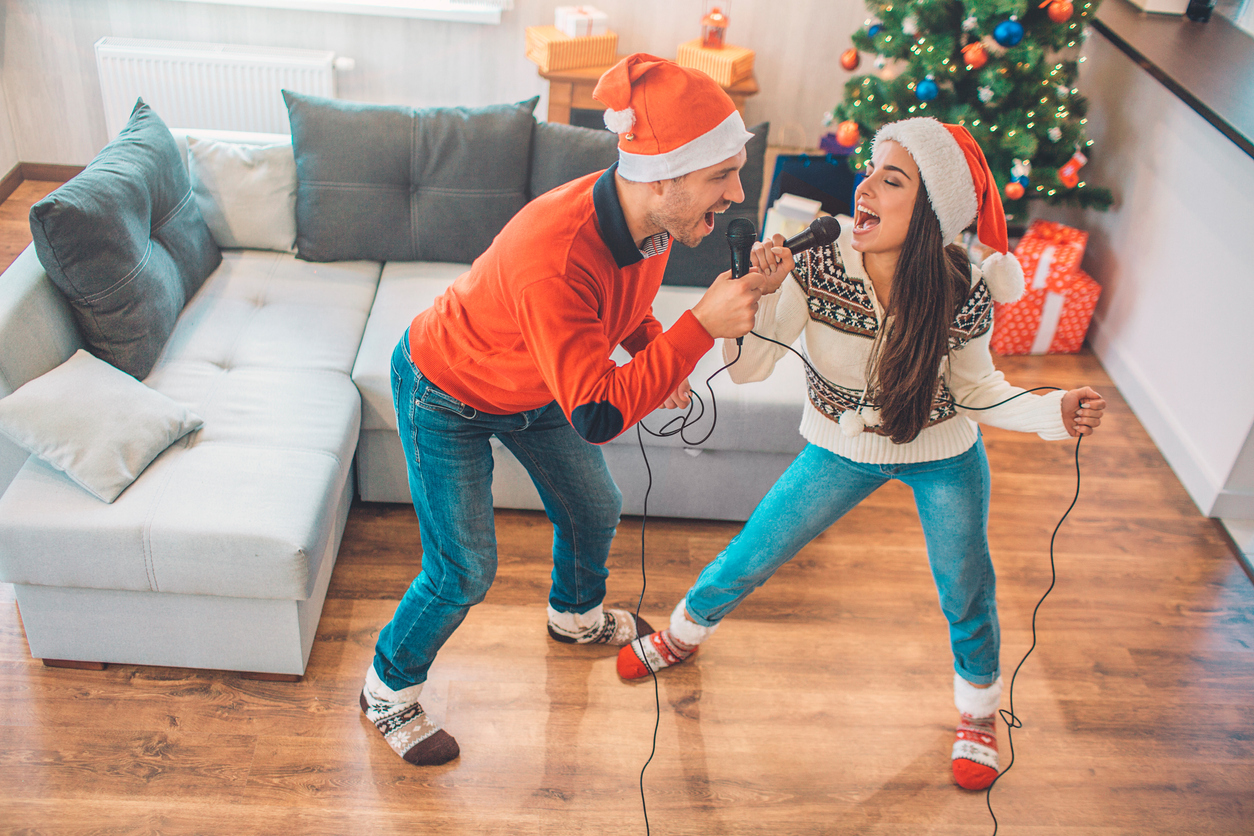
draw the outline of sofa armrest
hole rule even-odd
[[[36,256],[33,245],[29,245],[0,277],[0,397],[6,396],[28,381],[49,371],[67,360],[82,344],[67,300],[51,282]],[[4,491],[27,458],[27,452],[0,434],[0,494]]]

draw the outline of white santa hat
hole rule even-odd
[[[1012,302],[1022,295],[1025,283],[1022,268],[1013,254],[1009,253],[1004,211],[996,183],[981,149],[969,132],[962,126],[942,123],[932,117],[917,117],[886,124],[875,135],[872,152],[884,141],[892,140],[904,146],[918,166],[933,210],[939,221],[943,240],[951,242],[977,217],[977,236],[980,242],[996,251],[980,265],[993,299],[999,302]]]
[[[601,77],[592,96],[608,107],[604,115],[606,126],[619,135],[619,175],[633,182],[650,182],[674,178],[724,161],[736,155],[752,136],[727,93],[706,74],[648,54],[636,53],[621,60]]]

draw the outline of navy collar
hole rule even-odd
[[[598,179],[594,185],[593,192],[594,206],[601,236],[614,258],[617,266],[621,269],[641,261],[644,257],[637,247],[630,233],[616,190],[615,175],[618,165],[616,161]]]

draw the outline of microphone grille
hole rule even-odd
[[[835,241],[840,236],[841,226],[838,220],[831,216],[823,216],[816,219],[809,225],[815,241],[815,246],[825,246]]]
[[[751,220],[744,218],[736,218],[731,220],[728,226],[726,235],[730,239],[743,240],[745,239],[756,240],[757,236],[755,225]]]

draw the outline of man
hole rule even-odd
[[[399,756],[419,766],[444,763],[460,754],[455,740],[428,718],[417,700],[435,654],[492,584],[497,562],[491,492],[491,437],[496,436],[529,471],[555,529],[548,631],[557,642],[624,645],[653,629],[624,610],[603,610],[608,551],[619,520],[622,500],[598,448],[658,407],[687,407],[690,390],[686,378],[717,338],[742,336],[752,328],[762,277],[756,273],[734,281],[727,272],[666,332],[650,312],[666,266],[671,238],[693,247],[714,229],[714,215],[744,198],[739,178],[749,134],[728,95],[707,76],[652,56],[636,53],[604,74],[593,95],[608,106],[605,123],[619,134],[619,162],[606,171],[574,181],[532,201],[511,220],[486,252],[427,310],[416,316],[392,357],[393,392],[412,496],[423,542],[422,569],[380,635],[359,704]],[[633,357],[620,368],[609,357],[620,343]]]

